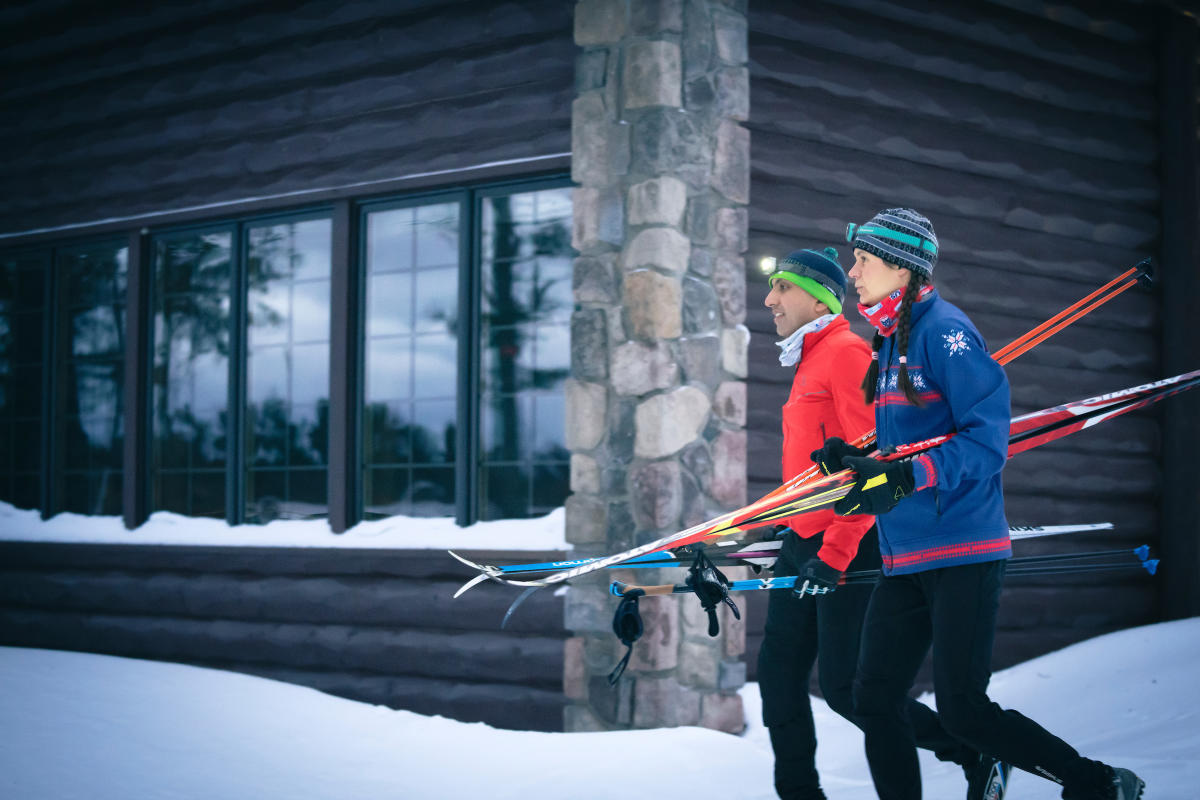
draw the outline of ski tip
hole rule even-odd
[[[504,616],[501,622],[500,629],[504,630],[513,614],[519,606],[535,592],[542,587],[531,587],[523,592],[510,606]]]
[[[1148,545],[1143,545],[1134,549],[1134,552],[1140,561],[1146,561],[1149,556],[1150,549]]]
[[[1152,258],[1148,257],[1138,263],[1139,275],[1137,276],[1139,285],[1145,288],[1150,288],[1153,286],[1154,272],[1154,264]]]
[[[488,580],[489,576],[485,573],[480,574],[475,576],[456,591],[453,596],[453,599],[456,599],[470,589],[482,582]]]
[[[1159,559],[1150,559],[1142,562],[1142,566],[1152,575],[1156,575],[1157,566],[1160,564]]]

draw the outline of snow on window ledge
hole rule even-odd
[[[572,547],[565,539],[563,507],[539,518],[482,522],[460,529],[451,518],[421,518],[398,516],[363,522],[340,535],[332,533],[326,520],[277,520],[264,525],[229,525],[220,520],[188,517],[170,512],[156,512],[139,528],[127,531],[120,517],[62,513],[43,521],[37,511],[19,509],[0,501],[0,541],[201,546],[256,546],[391,549],[570,551]]]

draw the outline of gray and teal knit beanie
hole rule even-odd
[[[852,223],[847,226],[847,240],[854,248],[864,250],[900,267],[916,271],[931,279],[938,255],[938,241],[931,222],[924,216],[914,210],[905,208],[892,208],[878,213],[868,223],[857,225]]]
[[[831,312],[837,314],[841,313],[846,287],[846,275],[838,260],[838,250],[827,246],[822,252],[806,249],[793,251],[778,263],[777,268],[767,279],[772,287],[777,279],[787,280],[803,289],[827,306]]]

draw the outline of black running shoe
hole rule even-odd
[[[1112,785],[1114,789],[1112,796],[1113,800],[1138,800],[1142,797],[1146,783],[1130,770],[1122,768],[1112,768]]]
[[[1004,800],[1012,765],[985,755],[981,754],[977,762],[969,766],[963,766],[968,781],[967,800]]]

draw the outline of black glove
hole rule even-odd
[[[847,457],[861,457],[870,453],[872,449],[854,447],[839,437],[831,437],[826,440],[821,448],[812,452],[809,457],[821,470],[824,474],[829,475],[847,468],[843,461]]]
[[[800,572],[793,587],[793,592],[798,598],[807,595],[822,595],[834,591],[842,577],[842,572],[827,564],[819,558],[815,557],[808,561]]]
[[[879,515],[888,512],[902,499],[912,494],[915,486],[912,464],[908,459],[890,462],[885,462],[866,457],[849,457],[844,460],[845,467],[853,470],[858,477],[849,493],[834,505],[834,511],[840,515],[862,514]]]

